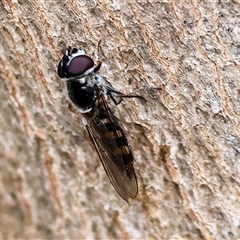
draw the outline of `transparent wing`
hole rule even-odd
[[[91,138],[98,153],[104,168],[109,178],[111,183],[117,192],[124,200],[128,201],[129,198],[135,198],[138,192],[137,180],[133,165],[133,157],[131,149],[128,143],[125,135],[123,130],[119,124],[117,119],[109,108],[103,95],[99,99],[98,106],[94,113],[94,117],[89,117],[88,113],[83,114],[87,121],[86,127]]]

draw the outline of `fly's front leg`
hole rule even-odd
[[[161,87],[155,87],[143,86],[127,94],[125,94],[109,86],[105,86],[106,91],[109,96],[116,106],[122,102],[123,98],[137,98],[141,100],[145,103],[148,101],[143,97],[139,95],[134,95],[138,92],[143,91],[157,90],[161,90]],[[116,100],[115,95],[118,99],[119,97],[119,100]]]
[[[127,94],[121,93],[123,92],[118,91],[111,87],[107,86],[105,86],[105,88],[107,92],[107,94],[111,99],[114,103],[116,105],[120,104],[122,102],[123,98],[137,98],[143,101],[145,102],[143,103],[146,103],[146,99],[144,97],[137,95],[135,95],[135,93],[141,90],[144,90],[141,88],[137,89]],[[115,97],[119,98],[119,99],[118,101]]]

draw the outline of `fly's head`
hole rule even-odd
[[[101,86],[102,80],[101,76],[96,73],[100,68],[101,64],[97,65],[98,66],[94,65],[94,61],[88,56],[87,56],[85,51],[81,49],[68,47],[67,49],[66,47],[62,49],[63,56],[58,66],[58,76],[65,79],[69,97],[71,100],[78,108],[82,113],[90,112],[92,108],[96,106],[96,102],[102,92],[102,88]]]
[[[79,79],[84,77],[92,73],[94,73],[98,71],[101,65],[100,63],[98,66],[94,66],[94,61],[88,56],[86,54],[85,50],[75,48],[71,48],[70,45],[67,49],[65,46],[62,50],[63,56],[58,66],[58,76],[61,78],[72,79],[77,78]]]

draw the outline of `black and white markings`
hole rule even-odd
[[[117,192],[124,200],[128,201],[129,198],[135,198],[138,192],[137,178],[134,169],[134,160],[131,148],[128,142],[125,134],[117,119],[107,104],[107,96],[113,101],[115,105],[119,104],[123,98],[139,98],[144,100],[144,98],[135,94],[134,92],[127,95],[120,92],[114,89],[105,83],[102,77],[97,73],[101,66],[101,64],[95,65],[92,59],[88,56],[84,50],[69,47],[62,49],[63,56],[58,66],[58,76],[61,78],[65,78],[69,97],[74,104],[79,109],[83,116],[83,122],[86,127],[92,141],[101,160],[103,166],[109,178],[111,183]],[[116,101],[116,97],[121,100]]]

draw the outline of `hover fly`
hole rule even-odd
[[[135,198],[138,192],[137,178],[133,166],[134,160],[131,148],[128,142],[124,131],[108,105],[107,100],[109,97],[116,106],[125,98],[139,98],[143,100],[145,99],[141,96],[135,95],[135,91],[127,95],[112,88],[110,84],[107,84],[101,76],[97,73],[101,67],[101,63],[95,66],[93,59],[87,56],[85,50],[69,47],[62,49],[63,56],[58,66],[58,76],[61,78],[65,78],[69,97],[74,104],[83,115],[83,122],[97,151],[103,166],[111,183],[121,198],[127,201],[130,198]]]

